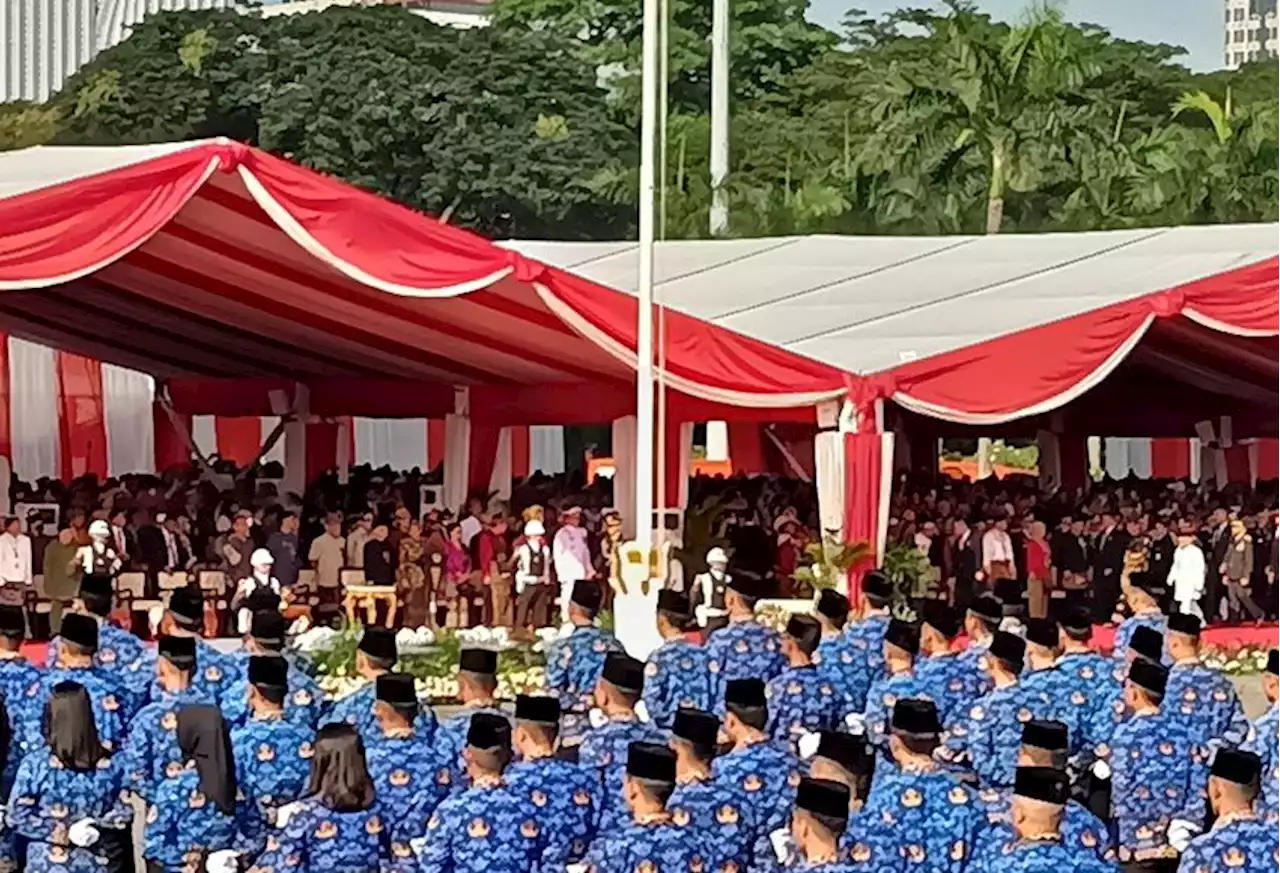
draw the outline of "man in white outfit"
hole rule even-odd
[[[1204,617],[1199,601],[1204,592],[1206,580],[1206,563],[1204,555],[1198,543],[1194,527],[1184,522],[1178,527],[1177,544],[1167,579],[1167,585],[1172,591],[1176,610],[1180,613],[1195,616],[1203,621]]]
[[[565,509],[560,515],[560,526],[553,539],[552,547],[554,568],[559,587],[559,599],[562,624],[569,621],[568,612],[570,600],[575,582],[594,580],[596,573],[592,565],[586,530],[581,526],[581,509],[575,506]]]
[[[11,605],[23,605],[25,588],[32,583],[31,544],[29,537],[21,532],[19,519],[15,517],[6,517],[4,531],[0,536],[0,604]]]

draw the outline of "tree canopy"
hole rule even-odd
[[[958,0],[938,11],[909,9],[874,19],[852,10],[840,35],[808,22],[806,0],[739,0],[733,3],[731,230],[734,234],[1032,232],[1277,219],[1277,64],[1261,61],[1236,71],[1194,75],[1180,65],[1178,47],[1122,40],[1097,27],[1067,23],[1052,7],[1033,7],[1015,24],[996,21]],[[490,236],[612,240],[635,233],[640,4],[615,0],[497,0],[492,26],[467,31],[440,27],[397,7],[334,8],[320,13],[266,18],[224,11],[155,14],[74,76],[48,103],[0,105],[0,149],[45,142],[119,144],[224,135],[265,148]],[[705,236],[709,203],[709,3],[670,0],[669,107],[662,228],[671,237]]]

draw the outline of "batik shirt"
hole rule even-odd
[[[1280,816],[1280,752],[1277,747],[1280,736],[1280,705],[1273,703],[1266,713],[1254,722],[1244,748],[1258,755],[1262,762],[1261,781],[1261,792],[1256,803],[1260,814],[1273,824]]]
[[[63,682],[74,682],[83,686],[90,697],[100,741],[110,749],[119,749],[125,737],[128,694],[118,681],[95,667],[72,669],[56,668],[43,672],[27,689],[21,701],[21,730],[15,733],[25,751],[30,752],[44,746],[43,714],[45,705],[55,686]]]
[[[322,716],[321,723],[345,723],[355,726],[366,744],[375,738],[382,732],[373,711],[373,705],[376,700],[376,682],[371,681],[334,703]],[[415,720],[414,729],[430,740],[434,742],[437,725],[435,714],[430,707],[423,706]],[[292,684],[294,671],[290,670],[290,679]],[[465,727],[461,735],[465,741]],[[469,715],[466,723],[469,725]]]
[[[1164,635],[1167,630],[1167,623],[1166,616],[1158,610],[1135,614],[1123,620],[1117,628],[1113,644],[1113,657],[1120,660],[1124,660],[1134,633],[1139,626],[1149,627]],[[1169,666],[1169,660],[1166,652],[1164,657],[1165,665]]]
[[[108,860],[100,854],[101,842],[87,848],[71,846],[68,835],[70,825],[84,818],[93,819],[99,828],[125,828],[131,823],[132,812],[121,796],[122,770],[109,758],[102,759],[94,769],[83,771],[68,769],[46,749],[26,755],[19,767],[7,809],[7,828],[28,840],[25,873],[99,873]]]
[[[705,847],[698,844],[696,832],[689,827],[677,824],[672,815],[646,823],[628,822],[618,830],[600,838],[593,845],[586,858],[588,873],[685,873],[711,867],[705,863]]]
[[[178,713],[181,708],[193,704],[212,703],[200,689],[192,687],[175,692],[168,692],[158,701],[145,705],[134,717],[129,726],[129,732],[121,757],[124,773],[124,788],[136,794],[147,802],[155,802],[151,791],[167,777],[182,769],[184,756],[178,744],[177,733]]]
[[[574,627],[569,636],[551,641],[546,650],[546,688],[559,698],[563,714],[561,734],[561,742],[576,742],[587,728],[586,714],[590,708],[595,687],[600,678],[607,655],[612,652],[623,652],[622,647],[611,634],[592,625]]]
[[[236,815],[222,812],[200,789],[198,772],[190,765],[164,781],[155,790],[154,801],[148,810],[145,832],[144,858],[161,864],[164,871],[182,871],[190,868],[209,853],[233,848],[236,840]]]
[[[209,699],[221,703],[223,692],[232,672],[231,655],[219,651],[202,638],[196,638],[196,665],[191,684],[204,692]],[[161,699],[165,692],[156,678],[157,649],[148,646],[137,660],[125,668],[124,682],[137,697],[152,701]]]
[[[851,646],[858,654],[864,670],[868,687],[885,676],[883,649],[884,635],[892,616],[886,612],[871,614],[849,626],[845,633]]]
[[[841,725],[846,703],[827,674],[813,665],[788,668],[769,682],[765,689],[770,719],[770,735],[775,742],[786,744],[793,752],[797,751],[797,741],[807,732],[836,729]]]
[[[902,673],[877,680],[868,691],[864,716],[864,725],[867,741],[887,755],[889,728],[893,710],[897,700],[927,698],[926,690],[912,673]]]
[[[1030,841],[1009,840],[985,840],[967,868],[967,873],[1069,873],[1114,873],[1117,869],[1112,862],[1103,861],[1090,854],[1075,852],[1061,842],[1048,840]]]
[[[21,759],[20,732],[25,726],[23,722],[23,707],[27,691],[39,681],[42,672],[23,657],[17,654],[0,658],[0,697],[3,701],[9,724],[12,740],[9,756],[4,763],[3,773],[0,777],[0,796],[7,797]]]
[[[1064,808],[1060,829],[1060,842],[1066,849],[1084,854],[1108,865],[1114,864],[1115,854],[1106,825],[1085,807],[1074,801],[1069,801]],[[979,834],[975,857],[987,853],[994,855],[1004,846],[1017,841],[1010,820],[1012,788],[998,789],[985,789],[978,792],[978,801],[987,816],[987,827]]]
[[[1084,734],[1084,721],[1087,714],[1086,706],[1088,699],[1083,692],[1077,691],[1075,677],[1058,663],[1052,666],[1036,670],[1029,669],[1023,673],[1019,681],[1028,700],[1036,701],[1031,710],[1036,718],[1058,721],[1068,728],[1068,753],[1073,756],[1080,749]]]
[[[307,787],[314,750],[313,744],[314,734],[308,729],[280,718],[253,717],[245,724],[231,729],[231,735],[237,778],[237,794],[238,850],[253,855],[265,848],[266,835],[278,809],[302,796]]]
[[[802,772],[802,764],[790,751],[772,742],[762,741],[735,748],[714,760],[712,768],[713,780],[735,794],[748,810],[754,830],[752,852],[755,858],[764,858],[773,851],[768,837],[773,831],[786,826]]]
[[[671,729],[677,709],[684,707],[708,711],[711,707],[711,683],[710,660],[707,650],[682,638],[677,638],[666,641],[650,655],[645,667],[645,680],[642,698],[652,723],[664,729]]]
[[[1217,739],[1229,746],[1239,746],[1248,738],[1250,726],[1231,680],[1226,676],[1195,661],[1177,663],[1170,668],[1163,707],[1173,707],[1192,724],[1192,741],[1202,746]]]
[[[527,873],[539,869],[545,844],[545,835],[524,794],[500,783],[473,786],[442,801],[427,822],[425,840],[418,841],[418,870],[422,873]]]
[[[125,669],[138,662],[143,656],[146,650],[142,640],[132,633],[106,621],[99,619],[99,636],[98,647],[93,657],[93,665],[106,670]],[[55,637],[49,644],[46,655],[46,665],[56,665],[60,646],[61,637]]]
[[[843,699],[845,712],[862,712],[865,707],[865,699],[871,681],[864,652],[856,648],[849,633],[841,632],[821,639],[813,658],[814,663],[829,676]]]
[[[327,701],[315,680],[291,664],[287,672],[287,692],[284,702],[284,714],[286,719],[314,730],[325,721]],[[248,702],[248,691],[249,685],[247,676],[248,658],[244,653],[234,653],[229,662],[230,673],[225,681],[222,696],[222,707],[224,718],[232,727],[245,724],[251,717]]]
[[[454,782],[457,786],[465,787],[469,780],[462,761],[462,753],[464,749],[472,715],[478,712],[506,715],[496,703],[486,704],[467,704],[460,711],[440,722],[434,733],[434,742],[440,755],[454,767]],[[415,722],[415,731],[419,723]]]
[[[588,768],[551,757],[515,762],[505,770],[504,780],[511,788],[526,797],[545,837],[547,851],[544,856],[553,865],[580,861],[594,838],[601,804],[601,783],[597,773]]]
[[[740,679],[755,678],[767,682],[785,669],[786,663],[781,653],[780,639],[774,630],[754,620],[733,622],[711,633],[707,645],[712,682],[713,709],[719,716],[724,714],[724,691],[729,681]]]
[[[1064,653],[1057,662],[1056,669],[1062,676],[1061,696],[1055,703],[1053,718],[1068,725],[1071,747],[1069,751],[1073,758],[1084,752],[1088,752],[1100,742],[1107,742],[1115,725],[1109,723],[1112,703],[1122,684],[1117,679],[1117,666],[1114,660],[1093,651]],[[1096,732],[1101,728],[1106,728],[1103,736]]]
[[[419,822],[425,821],[441,800],[448,795],[454,784],[453,762],[444,760],[438,749],[425,737],[415,730],[407,735],[390,736],[383,733],[365,744],[367,767],[374,784],[379,805],[388,812],[393,843],[403,843],[420,834],[412,831],[410,826],[400,827],[402,811],[412,808]]]
[[[266,849],[257,859],[251,870],[259,872],[289,870],[298,873],[347,873],[351,871],[379,871],[390,864],[393,856],[385,817],[379,805],[363,810],[344,812],[331,809],[319,800],[300,800],[300,807],[290,815],[283,827],[269,834]]]
[[[977,775],[982,788],[1001,788],[1013,785],[1023,724],[1035,718],[1044,718],[1048,703],[1043,697],[1018,682],[995,690],[979,698],[970,708],[966,719],[959,720],[946,730],[938,757],[950,763],[968,763]]]
[[[1204,818],[1208,751],[1192,743],[1190,727],[1180,716],[1157,713],[1131,715],[1115,729],[1110,747],[1099,747],[1098,757],[1109,761],[1112,772],[1112,811],[1118,827],[1118,854],[1122,862],[1162,857],[1176,857],[1176,851],[1168,844],[1167,829],[1174,817],[1198,823]]]
[[[1211,830],[1193,839],[1181,857],[1177,873],[1218,873],[1222,871],[1238,871],[1242,873],[1274,873],[1280,863],[1280,852],[1275,825],[1252,817],[1224,817],[1215,823]]]
[[[665,734],[655,726],[633,719],[614,719],[600,727],[591,729],[585,736],[580,746],[579,766],[596,768],[600,773],[602,788],[600,831],[607,833],[614,828],[621,827],[629,816],[622,794],[625,769],[630,744],[634,742],[666,744]]]
[[[713,779],[707,779],[678,784],[667,804],[667,809],[672,813],[673,821],[692,830],[707,869],[712,871],[730,869],[745,871],[751,863],[756,829],[753,819],[753,811],[746,803],[741,792]]]
[[[912,871],[916,873],[960,873],[964,870],[983,819],[972,791],[943,770],[921,771],[879,768],[871,792],[858,821],[865,824],[866,841],[872,846],[894,846],[898,852],[881,852],[882,872]]]
[[[962,653],[945,653],[916,659],[914,673],[925,693],[935,704],[942,724],[947,725],[965,712],[972,702],[984,693],[984,689],[989,683],[982,682],[984,675],[963,658]]]

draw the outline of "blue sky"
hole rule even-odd
[[[1182,46],[1189,52],[1183,62],[1198,72],[1222,67],[1224,4],[1221,0],[1065,0],[1060,4],[1067,19],[1101,25],[1120,37]],[[811,0],[811,19],[834,28],[849,8],[854,7],[876,15],[904,6],[929,6],[929,0]],[[978,0],[978,7],[995,17],[1015,22],[1027,5],[1027,0]]]

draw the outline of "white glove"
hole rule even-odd
[[[1109,780],[1112,772],[1108,763],[1102,760],[1098,760],[1093,764],[1092,771],[1095,777],[1101,780]]]
[[[285,827],[292,816],[300,810],[302,804],[298,801],[294,801],[277,808],[275,815],[275,826],[281,829]]]
[[[238,873],[238,853],[231,850],[219,850],[211,853],[206,859],[205,868],[208,873]]]
[[[813,757],[817,753],[821,740],[819,733],[810,732],[806,732],[799,737],[797,744],[798,751],[801,758],[807,760]]]
[[[425,849],[428,843],[428,838],[425,836],[411,839],[409,843],[410,848],[414,856],[421,856]]]
[[[786,864],[790,856],[790,831],[786,828],[780,828],[770,833],[769,838],[776,857],[779,863]]]
[[[1180,853],[1184,852],[1193,838],[1200,833],[1201,828],[1193,822],[1175,817],[1167,828],[1167,838],[1170,846]]]
[[[574,862],[565,865],[566,873],[586,873],[590,866],[585,862]]]
[[[651,720],[649,712],[645,703],[641,700],[636,703],[634,707],[634,711],[638,719],[643,723],[649,723]]]
[[[68,838],[73,845],[82,848],[87,848],[95,844],[101,835],[91,819],[84,818],[71,825],[68,831]]]
[[[598,708],[591,708],[588,713],[588,721],[592,728],[599,728],[608,723],[608,717]]]
[[[866,734],[865,717],[862,713],[852,712],[845,716],[845,724],[851,734],[858,735]]]

